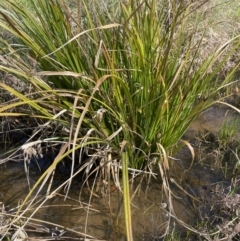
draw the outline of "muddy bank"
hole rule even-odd
[[[202,134],[200,133],[209,132],[215,135],[218,135],[221,128],[225,121],[230,121],[230,123],[235,121],[240,118],[240,114],[236,111],[227,107],[223,106],[214,106],[207,110],[201,114],[199,116],[191,125],[187,132],[185,134],[183,138],[184,139],[190,140],[200,136]],[[237,128],[237,132],[236,134],[239,139],[240,137],[240,123],[239,123]]]

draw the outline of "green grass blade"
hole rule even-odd
[[[129,160],[128,152],[125,150],[123,150],[122,155],[122,176],[123,188],[124,206],[124,211],[125,221],[127,240],[129,241],[133,241],[132,230],[131,211],[131,200],[129,188],[128,168]],[[123,147],[124,149],[126,148],[124,147]]]

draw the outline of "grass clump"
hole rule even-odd
[[[240,147],[238,130],[239,126],[239,117],[235,117],[237,118],[234,120],[230,118],[227,118],[224,122],[220,130],[219,137],[219,151],[221,154],[223,162],[224,165],[225,163],[225,169],[227,173],[227,170],[230,174],[229,176],[235,177],[239,174],[240,161],[239,157],[240,153],[239,149]]]
[[[3,4],[0,12],[2,19],[0,26],[13,34],[19,41],[15,45],[2,39],[1,71],[13,74],[24,81],[34,89],[34,94],[24,95],[4,83],[0,83],[1,87],[17,98],[1,104],[0,109],[1,116],[17,116],[30,116],[34,118],[45,119],[46,123],[37,128],[37,133],[41,133],[44,128],[52,123],[58,123],[57,135],[49,137],[34,135],[36,140],[31,137],[21,148],[24,150],[37,144],[46,142],[52,144],[61,143],[62,147],[58,156],[34,186],[35,189],[41,181],[46,182],[57,166],[66,156],[71,156],[72,164],[71,177],[74,177],[74,166],[78,160],[82,165],[78,171],[85,169],[87,177],[94,163],[101,163],[101,166],[111,166],[105,178],[108,182],[111,172],[116,185],[121,189],[114,167],[123,168],[123,173],[140,173],[144,170],[151,172],[153,164],[158,164],[165,188],[166,194],[169,198],[167,173],[169,169],[169,156],[184,144],[190,145],[186,141],[181,142],[181,138],[193,120],[203,111],[215,103],[219,90],[231,84],[232,77],[239,66],[234,66],[223,80],[216,80],[217,75],[228,59],[239,46],[239,36],[233,37],[199,63],[202,35],[197,43],[193,41],[195,32],[186,33],[185,29],[194,4],[186,5],[184,0],[179,2],[137,1],[121,2],[118,6],[119,13],[111,19],[110,12],[104,15],[101,6],[96,3],[94,10],[90,11],[87,1],[79,1],[78,8],[71,12],[64,1],[44,1],[28,0],[29,7],[20,6],[13,1],[9,1],[7,9]],[[130,219],[130,199],[125,197],[125,209],[129,211],[126,220]],[[29,105],[32,111],[26,113],[23,108],[13,112],[13,108],[24,106]],[[128,227],[128,240],[132,240],[131,227]],[[125,193],[128,193],[127,183],[123,181]],[[83,155],[88,156],[87,163],[83,159]],[[169,201],[170,212],[174,211]],[[69,188],[71,179],[66,184]],[[121,163],[127,159],[129,163]]]
[[[222,123],[219,123],[219,129],[214,131],[214,123],[202,133],[201,137],[198,144],[199,151],[199,155],[198,159],[200,164],[209,167],[217,172],[220,171],[228,181],[233,178],[235,179],[239,174],[239,146],[239,117],[235,113],[230,111],[223,108],[217,107],[224,112],[224,116],[220,117],[220,120],[222,117]]]

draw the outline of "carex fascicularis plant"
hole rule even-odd
[[[119,2],[110,1],[111,8],[105,10],[101,1],[93,5],[88,1],[80,0],[73,9],[69,9],[67,1],[47,0],[28,0],[28,7],[20,6],[13,1],[1,6],[1,27],[10,32],[18,44],[1,40],[3,60],[2,58],[0,69],[15,75],[27,83],[32,85],[37,93],[37,99],[22,95],[4,84],[0,86],[15,95],[18,101],[7,107],[0,106],[1,115],[8,115],[6,110],[27,104],[31,106],[33,118],[48,119],[51,123],[56,120],[69,129],[68,134],[59,133],[59,138],[64,142],[62,154],[44,174],[42,180],[48,177],[58,163],[66,156],[70,154],[74,165],[77,150],[91,155],[89,165],[83,165],[87,169],[96,159],[105,165],[113,164],[112,169],[118,164],[123,170],[125,180],[123,186],[125,196],[129,195],[127,170],[147,170],[154,163],[159,165],[162,178],[166,179],[163,183],[167,186],[167,178],[164,174],[169,168],[168,157],[182,145],[181,138],[191,123],[199,114],[217,101],[218,91],[229,84],[237,66],[222,80],[216,79],[228,57],[239,47],[239,35],[233,38],[204,59],[198,60],[201,49],[201,39],[196,30],[186,31],[189,19],[194,13],[195,3],[187,5],[185,1],[132,0]],[[128,241],[132,239],[130,216],[130,199],[126,196],[125,205]],[[31,72],[32,66],[28,58],[34,59],[37,68]],[[113,174],[116,185],[120,184]],[[194,37],[197,32],[199,41]]]

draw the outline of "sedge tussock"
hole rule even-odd
[[[25,215],[24,206],[36,190],[31,206],[44,186],[48,185],[49,192],[39,207],[49,198],[56,194],[56,190],[51,192],[55,169],[67,157],[71,162],[70,178],[59,187],[65,187],[67,197],[73,177],[78,173],[85,170],[86,184],[93,173],[99,174],[103,180],[104,185],[109,186],[111,175],[115,184],[124,194],[124,202],[126,233],[128,241],[133,239],[131,219],[131,203],[129,181],[129,175],[147,174],[155,176],[154,165],[158,166],[164,192],[168,202],[167,207],[171,215],[167,224],[165,234],[169,232],[170,219],[175,216],[169,181],[170,166],[169,159],[181,145],[187,145],[194,160],[194,152],[189,142],[181,139],[192,122],[203,112],[216,103],[223,103],[224,96],[218,102],[219,91],[233,84],[232,78],[236,75],[239,64],[230,67],[224,77],[220,78],[226,65],[239,49],[240,35],[236,34],[210,50],[205,48],[210,34],[215,40],[214,31],[206,33],[202,30],[198,32],[198,12],[207,1],[198,1],[191,3],[181,0],[177,2],[169,1],[135,1],[119,2],[116,15],[97,2],[92,9],[90,1],[81,0],[72,13],[68,8],[67,2],[54,0],[47,1],[29,0],[27,8],[24,4],[20,7],[13,1],[9,1],[8,5],[1,4],[0,13],[2,19],[0,27],[12,35],[18,44],[12,44],[10,40],[1,40],[3,58],[0,57],[0,70],[6,73],[10,73],[34,89],[34,95],[26,95],[7,84],[0,82],[0,87],[15,98],[0,104],[0,116],[9,117],[27,116],[46,122],[36,130],[38,135],[23,145],[25,151],[35,143],[47,141],[52,144],[61,143],[57,156],[31,189],[19,209],[19,215]],[[44,131],[48,126],[58,125],[57,131],[46,137]],[[120,182],[119,176],[122,172],[124,176]],[[91,189],[91,200],[95,190]],[[23,107],[28,106],[28,111]]]

